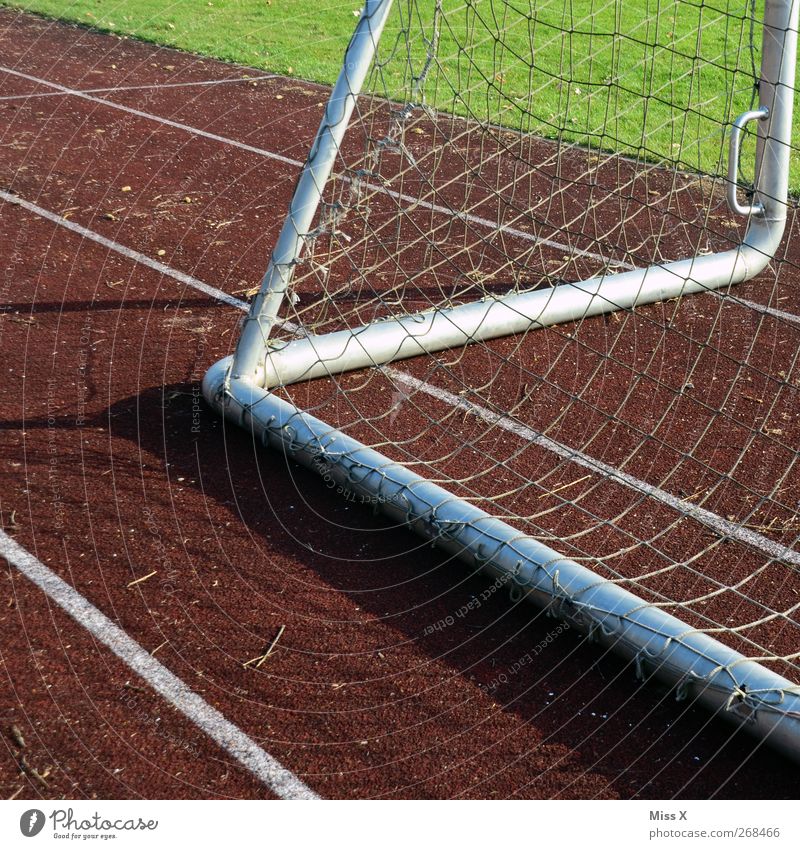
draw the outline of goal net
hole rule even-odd
[[[800,758],[798,484],[800,308],[796,190],[800,187],[798,136],[792,124],[798,0],[572,0],[395,0],[367,0],[362,11],[267,270],[232,356],[212,367],[204,383],[209,402],[264,443],[316,471],[328,485],[412,530],[508,587],[513,601],[528,599],[632,660],[640,677],[661,676],[681,699],[696,699]]]

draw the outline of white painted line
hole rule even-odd
[[[150,113],[110,101],[79,90],[73,89],[0,65],[0,71],[52,88],[61,93],[70,95],[176,129],[289,165],[296,168],[302,168],[302,162],[271,151],[244,143]],[[458,213],[447,207],[393,191],[385,187],[369,184],[374,191],[405,203],[439,213],[451,219],[458,218],[491,230],[497,230],[497,224],[489,219],[467,213]],[[609,262],[608,258],[594,252],[572,247],[513,228],[504,227],[501,232],[536,244],[540,244],[570,253],[575,256],[587,257],[618,268],[631,270],[636,267],[630,263],[613,261]],[[348,177],[343,177],[343,182],[350,182]]]
[[[572,247],[559,242],[530,234],[512,227],[504,226],[499,229],[497,223],[483,217],[468,213],[461,213],[439,204],[435,204],[420,200],[412,196],[396,192],[385,187],[369,184],[375,191],[386,195],[414,206],[419,206],[446,216],[451,219],[468,221],[474,224],[528,241],[563,251],[571,255],[584,257],[597,260],[616,269],[635,270],[635,265],[622,261],[612,261],[600,254],[583,249]]]
[[[744,543],[768,556],[800,566],[800,554],[753,531],[739,526],[708,510],[686,502],[663,490],[638,479],[599,460],[556,441],[506,416],[500,415],[391,367],[384,367],[384,371],[395,379],[421,391],[451,406],[468,409],[483,420],[531,441],[557,455],[644,494],[692,518],[721,535]],[[0,198],[20,206],[130,259],[146,266],[242,311],[248,311],[247,303],[180,271],[174,270],[163,264],[23,199],[0,190]],[[299,332],[299,327],[288,320],[281,323],[288,332]]]
[[[135,91],[140,90],[155,90],[204,86],[209,87],[228,84],[243,83],[249,83],[262,80],[276,79],[278,75],[272,74],[251,77],[233,78],[169,83],[160,83],[85,89],[77,90],[83,94],[91,94]],[[52,91],[0,96],[0,101],[25,100],[31,98],[42,98],[64,96],[70,96],[70,91]]]
[[[101,98],[92,96],[91,92],[113,91],[122,89],[98,89],[83,91],[73,89],[0,65],[0,71],[56,89],[54,93],[75,96],[152,121],[237,148],[299,168],[303,166],[302,162],[265,149],[246,144],[233,139],[208,132],[193,126],[174,121]],[[596,253],[571,247],[556,241],[541,238],[514,228],[503,228],[503,232],[518,238],[600,261],[609,264],[608,258]],[[373,186],[377,192],[385,194],[395,199],[452,217],[454,213],[449,208],[417,199],[412,196],[395,192],[385,187]],[[732,296],[729,301],[777,318],[800,324],[800,316],[744,299]],[[496,229],[496,223],[479,216],[465,214],[458,217],[490,229]],[[637,267],[631,263],[613,261],[609,265],[621,269],[633,270]],[[275,79],[278,75],[268,75],[257,79]],[[725,297],[719,293],[713,293],[718,297]]]
[[[793,323],[800,324],[800,316],[778,309],[774,308],[749,300],[741,298],[731,293],[722,294],[717,292],[718,296],[728,301],[729,303],[740,304],[760,313],[769,315],[773,317]]]
[[[0,529],[0,555],[29,579],[81,626],[107,647],[158,693],[282,799],[314,799],[319,798],[307,785],[254,742],[251,738],[192,690],[79,593]]]
[[[492,424],[544,448],[562,458],[650,497],[701,523],[723,537],[734,539],[751,547],[772,558],[800,566],[800,553],[741,526],[727,520],[713,512],[687,502],[657,487],[653,486],[584,453],[558,442],[507,416],[495,413],[490,410],[393,368],[383,368],[384,372],[397,381],[427,394],[451,406],[469,411],[487,423]]]
[[[80,225],[13,194],[0,189],[0,199],[23,208],[53,223],[77,234],[125,257],[150,268],[155,271],[201,291],[213,298],[240,309],[248,310],[247,303],[201,281],[183,272],[174,269],[141,253],[105,237]]]
[[[302,163],[296,160],[212,133],[178,122],[120,104],[86,93],[2,66],[0,66],[0,71],[52,88],[60,92],[127,113],[143,119],[156,122],[182,131],[259,155],[296,167],[302,167]]]

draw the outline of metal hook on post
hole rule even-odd
[[[729,149],[727,184],[726,188],[728,205],[733,212],[742,216],[759,215],[764,213],[764,206],[758,202],[748,205],[740,204],[737,197],[738,181],[738,167],[740,152],[741,136],[746,125],[753,120],[766,120],[769,116],[769,108],[762,105],[759,109],[748,111],[741,114],[736,118],[731,129]]]

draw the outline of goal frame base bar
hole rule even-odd
[[[751,220],[745,241],[737,248],[722,252],[573,283],[561,283],[551,288],[484,299],[456,306],[381,320],[361,327],[319,335],[309,335],[289,341],[273,340],[259,368],[258,385],[268,389],[391,363],[396,361],[571,322],[690,295],[715,291],[752,279],[766,267],[782,238],[786,215],[784,206],[775,221],[760,217]]]
[[[800,763],[800,686],[682,622],[660,606],[646,602],[616,582],[600,578],[597,574],[408,469],[270,392],[247,381],[229,378],[230,358],[213,365],[203,380],[204,398],[229,421],[251,433],[257,444],[277,451],[376,508],[393,522],[407,525],[413,532],[466,563],[470,569],[483,572],[510,585],[513,599],[524,598],[613,652],[635,662],[637,674],[643,681],[653,675],[675,688],[677,699],[696,702],[754,734]]]
[[[287,344],[270,339],[329,178],[343,142],[352,113],[392,5],[392,0],[366,0],[308,157],[299,178],[289,208],[259,290],[246,317],[234,355],[231,375],[268,387],[375,365],[524,331],[529,329],[740,283],[760,273],[775,254],[785,227],[791,146],[799,0],[765,0],[760,76],[758,82],[759,109],[746,112],[733,123],[727,179],[728,201],[734,213],[747,215],[747,232],[739,248],[617,274],[608,274],[585,281],[396,318]],[[754,192],[751,205],[741,206],[736,198],[739,139],[745,122],[757,118]]]

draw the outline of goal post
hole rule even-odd
[[[645,306],[729,289],[764,272],[776,256],[787,221],[787,194],[799,185],[792,123],[799,0],[723,3],[719,9],[680,0],[657,2],[648,26],[628,24],[621,2],[576,4],[570,20],[547,1],[469,0],[465,3],[366,0],[261,285],[245,320],[235,352],[208,370],[203,391],[209,404],[267,446],[323,476],[477,570],[509,582],[514,599],[524,597],[635,663],[639,677],[658,676],[676,689],[678,699],[692,698],[800,760],[800,686],[778,670],[795,669],[796,653],[777,652],[748,634],[769,620],[796,629],[796,604],[745,596],[764,615],[728,626],[698,613],[697,601],[731,589],[712,576],[700,576],[716,589],[683,601],[653,594],[628,574],[610,578],[539,539],[522,511],[519,524],[499,518],[392,457],[296,406],[284,393],[291,385],[363,369],[390,371],[392,363],[558,326],[588,323],[606,314],[636,315]],[[768,559],[798,575],[800,558],[790,545],[767,545]],[[749,544],[746,526],[721,518],[715,533]],[[483,415],[489,423],[515,421],[510,411]],[[672,410],[685,391],[679,386],[664,409]],[[601,564],[604,554],[587,548],[585,559]],[[657,557],[679,563],[664,545]],[[641,532],[642,548],[654,549],[651,537]],[[686,34],[687,18],[703,31]],[[680,564],[701,560],[714,546]],[[736,648],[726,638],[746,635]]]

